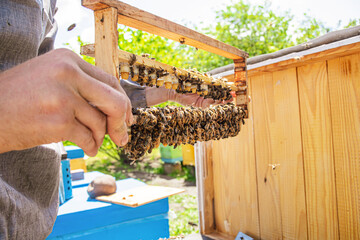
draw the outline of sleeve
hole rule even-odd
[[[143,86],[141,86],[131,81],[127,81],[122,79],[121,78],[120,83],[122,87],[125,91],[131,102],[133,108],[143,108],[147,107],[146,94],[146,88]]]
[[[54,49],[54,44],[56,36],[58,30],[58,26],[56,21],[54,17],[57,11],[56,2],[56,0],[45,0],[47,1],[43,1],[45,12],[44,11],[46,21],[45,36],[39,47],[38,51],[38,55],[41,55]]]

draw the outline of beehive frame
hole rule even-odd
[[[135,55],[119,49],[118,44],[118,37],[117,24],[123,24],[130,27],[141,30],[191,46],[229,58],[233,60],[235,65],[234,76],[234,82],[229,82],[225,84],[236,93],[236,105],[243,107],[248,116],[248,99],[246,65],[247,53],[237,48],[214,39],[190,29],[157,16],[116,0],[82,0],[82,5],[94,11],[95,23],[95,44],[86,45],[82,47],[81,54],[95,57],[96,66],[119,78],[119,65],[124,62],[129,62],[132,58],[136,57],[135,63],[144,65],[152,68],[163,69],[170,73],[189,74],[200,79],[207,84],[212,84],[211,80],[208,76],[178,68],[144,57]]]

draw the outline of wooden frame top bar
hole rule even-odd
[[[118,12],[118,23],[141,30],[179,42],[188,45],[211,52],[230,59],[240,59],[248,57],[248,53],[237,48],[212,38],[180,25],[160,17],[139,9],[117,0],[82,0],[82,5],[93,10],[98,10],[110,7],[116,8]]]
[[[129,63],[134,55],[136,58],[135,63],[139,65],[145,65],[145,66],[157,69],[162,69],[167,71],[168,73],[173,74],[177,73],[183,75],[187,75],[189,74],[200,79],[204,81],[204,83],[209,85],[213,83],[212,82],[213,78],[203,75],[199,73],[193,72],[179,68],[174,68],[174,67],[157,61],[152,59],[140,56],[118,49],[117,51],[118,53],[119,62],[122,63]],[[81,47],[80,55],[85,55],[91,57],[95,57],[95,45],[93,44],[90,44],[82,46]],[[237,91],[238,89],[234,84],[233,82],[227,82],[223,84],[230,88],[234,91]]]

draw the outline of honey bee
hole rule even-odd
[[[218,105],[204,109],[193,107],[178,107],[168,106],[164,108],[145,108],[133,109],[133,113],[137,122],[131,126],[129,135],[131,135],[128,143],[124,148],[130,159],[139,159],[147,152],[151,152],[153,148],[158,147],[161,143],[165,146],[177,146],[181,144],[193,144],[197,141],[203,141],[216,140],[236,136],[239,132],[243,123],[244,125],[245,110],[233,104],[228,104],[224,105]]]

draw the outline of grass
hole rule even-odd
[[[195,173],[194,167],[192,166],[182,166],[182,172],[174,172],[168,175],[170,176],[179,179],[184,179],[185,181],[192,182],[196,182]]]
[[[97,171],[114,176],[117,180],[126,178],[126,175],[123,173],[130,170],[130,166],[124,164],[119,161],[117,161],[113,159],[111,159],[104,154],[100,152],[95,156],[97,157],[90,158],[86,160],[87,168],[89,172],[93,171]]]
[[[170,196],[169,199],[170,208],[169,213],[170,237],[171,236],[187,235],[193,233],[199,233],[198,225],[199,223],[197,205],[197,201],[196,197],[188,194],[180,194],[178,195]]]

